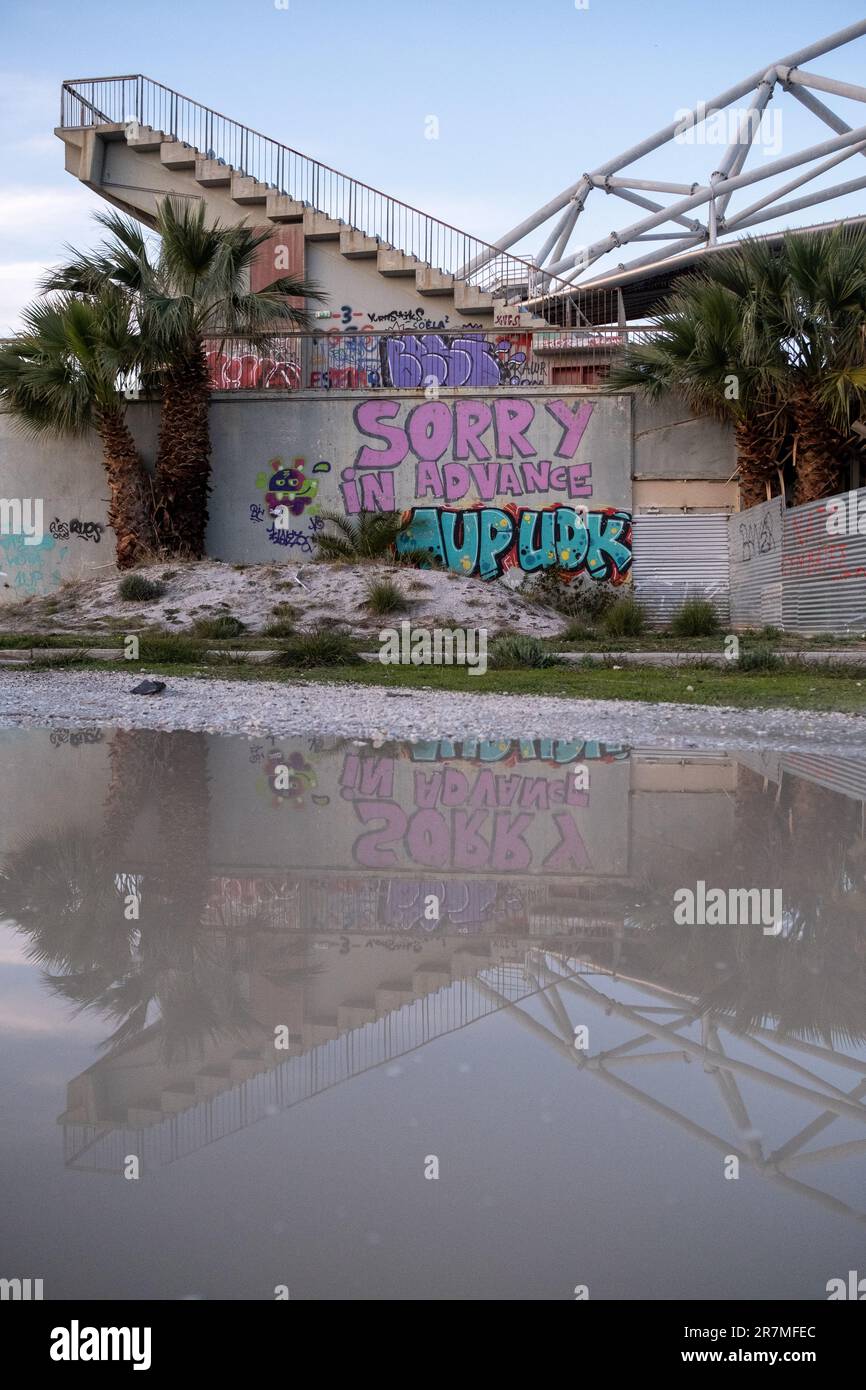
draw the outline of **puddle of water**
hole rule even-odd
[[[575,741],[357,744],[325,739],[246,739],[183,733],[31,730],[0,732],[5,787],[0,826],[0,1086],[6,1124],[0,1159],[2,1263],[21,1277],[43,1278],[46,1298],[272,1298],[280,1285],[295,1299],[568,1299],[584,1284],[593,1299],[815,1299],[861,1263],[866,1163],[866,764],[790,754],[665,753]]]

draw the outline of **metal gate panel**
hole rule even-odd
[[[733,514],[729,521],[731,590],[731,618],[734,626],[747,627],[782,626],[783,503],[781,498],[775,498],[758,506]]]
[[[659,626],[666,625],[688,597],[709,598],[716,606],[721,623],[730,623],[730,606],[729,513],[636,514],[633,519],[633,578],[635,597],[644,606],[649,623]]]
[[[866,488],[844,495],[839,498],[821,500],[790,509],[784,515],[782,568],[783,592],[782,610],[784,629],[806,634],[824,632],[841,634],[866,632],[866,536],[857,533],[858,503],[866,513]],[[849,501],[855,524],[853,534],[838,535],[827,532],[828,501]]]

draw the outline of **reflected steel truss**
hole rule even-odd
[[[548,234],[535,259],[540,269],[534,291],[543,293],[551,277],[588,287],[599,282],[583,278],[592,265],[620,247],[652,241],[671,243],[621,265],[621,270],[633,270],[643,265],[664,266],[682,252],[707,249],[725,238],[814,205],[866,188],[866,175],[792,199],[785,197],[853,156],[866,154],[866,124],[853,128],[815,95],[815,91],[866,103],[866,88],[803,69],[800,65],[866,35],[866,20],[862,20],[759,70],[711,100],[703,102],[667,126],[589,172],[505,234],[495,244],[496,250],[505,252],[538,228],[548,227]],[[645,179],[627,172],[643,157],[664,146],[684,138],[742,99],[750,96],[749,104],[734,114],[736,133],[715,169],[692,184]],[[766,109],[778,86],[835,132],[830,139],[767,162],[748,173],[742,172]],[[591,193],[600,191],[645,210],[647,215],[617,229],[589,245],[575,245],[574,234]],[[732,215],[727,210],[734,193],[793,170],[801,171]],[[474,274],[496,254],[492,250],[466,264],[461,274]],[[646,194],[673,195],[673,201],[663,203]],[[693,215],[698,208],[706,208],[705,221]]]

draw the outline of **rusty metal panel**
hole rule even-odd
[[[758,506],[732,515],[729,520],[731,590],[731,618],[734,626],[747,627],[782,626],[783,503],[779,497]]]
[[[833,499],[819,500],[787,511],[784,516],[782,567],[783,592],[782,613],[784,629],[806,634],[824,632],[841,634],[866,632],[866,534],[859,534],[856,526],[859,507],[866,513],[866,488],[843,496],[846,502],[850,501],[854,524],[845,535],[831,534],[827,528],[827,506]]]
[[[716,606],[722,623],[730,622],[729,514],[724,513],[657,514],[636,514],[633,519],[633,577],[635,596],[645,608],[650,624],[665,626],[688,597],[710,598]]]

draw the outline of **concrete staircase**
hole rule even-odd
[[[402,281],[422,302],[434,300],[436,314],[450,311],[488,329],[497,327],[496,317],[507,318],[511,332],[548,327],[548,320],[523,309],[518,302],[520,291],[499,289],[490,277],[488,288],[460,275],[461,266],[445,270],[391,243],[251,175],[167,132],[136,122],[97,122],[87,126],[61,126],[54,131],[66,146],[66,170],[122,211],[152,227],[159,201],[166,196],[204,199],[211,219],[265,227],[299,223],[306,244],[330,243],[348,267],[362,263],[374,269],[383,282]],[[481,244],[430,218],[433,236],[439,227],[471,248]],[[507,264],[507,276],[520,276],[523,263],[512,257],[498,257]],[[350,295],[341,276],[340,297]],[[394,202],[404,215],[414,211]]]
[[[318,1017],[305,1020],[298,1036],[288,1049],[276,1049],[265,1040],[261,1046],[241,1047],[223,1061],[206,1063],[173,1080],[157,1094],[146,1096],[113,1117],[107,1126],[125,1125],[133,1129],[150,1128],[235,1088],[240,1084],[276,1067],[292,1057],[297,1057],[391,1015],[423,998],[430,998],[460,980],[471,980],[479,971],[493,964],[492,956],[482,948],[456,950],[449,960],[434,965],[423,964],[409,975],[376,987],[370,997],[341,1003],[332,1017]],[[86,1115],[70,1108],[62,1118],[67,1123],[85,1121]]]

